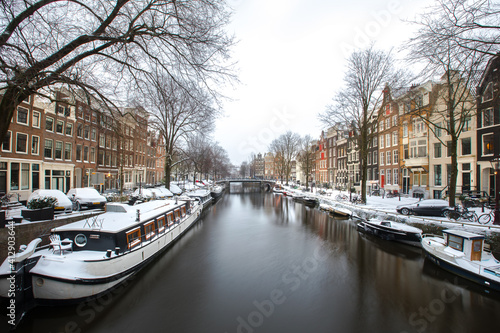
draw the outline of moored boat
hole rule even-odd
[[[213,199],[209,190],[203,189],[199,189],[185,193],[188,197],[192,198],[197,199],[200,201],[204,208],[206,208],[212,204]]]
[[[165,200],[158,200],[131,206],[125,204],[111,203],[107,204],[107,212],[99,216],[71,223],[51,230],[50,245],[37,247],[42,240],[38,238],[34,240],[21,252],[7,258],[0,267],[0,297],[14,299],[16,306],[16,323],[20,320],[25,312],[37,305],[53,305],[79,302],[97,297],[104,294],[136,273],[189,229],[198,219],[203,208],[197,201]],[[15,294],[12,293],[12,276],[15,276]]]
[[[220,198],[223,194],[225,189],[223,186],[217,185],[213,187],[212,186],[210,193],[213,199],[216,200]]]
[[[316,207],[317,204],[318,206],[318,199],[313,197],[304,197],[303,201],[306,206],[312,207]]]
[[[420,244],[422,236],[422,230],[418,228],[407,225],[403,223],[385,220],[382,221],[378,220],[370,220],[366,221],[363,221],[357,224],[357,229],[359,231],[374,235],[382,239],[387,240],[394,241],[418,247],[420,247]]]
[[[433,263],[446,270],[487,288],[500,291],[500,261],[495,258],[490,252],[484,249],[484,236],[460,230],[454,230],[448,229],[442,231],[444,237],[433,235],[424,235],[421,242],[422,246],[427,258]]]
[[[350,210],[346,208],[338,207],[331,206],[330,213],[333,215],[341,217],[345,217],[347,218],[352,216],[353,214],[354,213]]]

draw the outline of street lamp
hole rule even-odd
[[[490,160],[491,166],[494,169],[495,173],[495,203],[494,220],[493,224],[498,225],[500,225],[500,207],[499,203],[500,199],[500,190],[499,192],[500,186],[500,157],[496,156],[494,159]]]

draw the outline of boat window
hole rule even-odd
[[[456,236],[452,235],[448,235],[448,246],[454,249],[461,251],[463,251],[463,238]]]
[[[178,209],[173,213],[175,213],[175,217],[176,219],[180,218],[180,210]]]
[[[157,218],[158,231],[159,233],[163,231],[165,228],[165,216],[164,216]]]
[[[173,217],[173,213],[169,213],[167,216],[168,226],[171,226],[173,223],[174,218]]]
[[[144,225],[145,235],[146,240],[147,240],[154,236],[155,234],[154,221],[151,222]]]
[[[82,247],[86,245],[87,241],[87,239],[85,235],[83,234],[79,234],[75,236],[74,242],[78,247]]]
[[[140,228],[137,228],[127,233],[127,238],[128,248],[130,249],[135,246],[141,243],[141,235]]]
[[[183,206],[182,205],[181,212],[182,217],[184,217],[186,214],[186,208],[187,207]]]

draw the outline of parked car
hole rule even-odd
[[[57,200],[54,209],[54,213],[60,212],[71,213],[72,211],[73,204],[71,201],[62,191],[53,189],[38,189],[33,192],[29,197],[27,201],[29,202],[33,199],[41,198],[46,197],[52,197]]]
[[[107,201],[105,197],[99,194],[99,192],[93,188],[75,188],[68,191],[67,195],[73,203],[74,209],[78,211],[84,208],[104,208]]]
[[[448,201],[444,200],[436,199],[427,199],[411,204],[401,205],[397,206],[396,211],[404,215],[408,215],[412,214],[416,215],[437,216],[445,216],[445,211],[450,209]]]

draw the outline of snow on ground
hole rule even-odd
[[[286,187],[289,191],[297,193],[304,193],[307,195],[317,197],[321,203],[326,203],[335,206],[348,208],[359,217],[368,219],[372,218],[385,219],[412,224],[414,223],[427,224],[432,224],[447,228],[455,228],[459,227],[470,232],[480,232],[488,234],[491,232],[496,232],[500,233],[500,226],[493,225],[493,218],[489,223],[482,225],[477,222],[461,221],[455,221],[444,217],[424,216],[406,216],[396,212],[396,207],[403,204],[413,204],[420,200],[416,198],[399,197],[391,198],[383,198],[380,196],[367,196],[367,202],[365,205],[352,203],[347,200],[339,201],[334,198],[340,194],[345,194],[349,199],[349,193],[345,191],[331,190],[327,190],[327,195],[321,195],[314,190],[314,192],[304,192]],[[476,207],[468,209],[476,212],[477,216],[483,215],[482,208]],[[485,208],[483,213],[490,213],[489,209]]]

